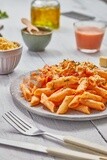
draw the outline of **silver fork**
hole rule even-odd
[[[10,111],[6,113],[2,116],[12,127],[13,127],[18,131],[23,134],[26,135],[30,136],[43,135],[47,135],[51,137],[62,141],[63,140],[62,138],[64,137],[60,136],[56,135],[56,136],[47,132],[41,130],[37,128],[30,124],[31,123],[25,122],[26,121],[22,118],[21,118],[11,111]]]
[[[95,143],[92,143],[88,141],[80,139],[75,137],[69,136],[61,136],[52,134],[48,132],[43,131],[37,128],[30,124],[31,123],[25,122],[25,120],[24,119],[18,116],[14,113],[12,111],[8,111],[10,112],[5,113],[2,117],[12,126],[21,133],[25,135],[32,136],[42,135],[40,136],[46,135],[50,137],[65,143],[70,145],[71,144],[78,146],[82,148],[88,149],[89,151],[93,151],[97,154],[102,154],[107,155],[107,151],[106,147],[100,145]]]

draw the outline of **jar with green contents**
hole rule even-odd
[[[49,28],[54,29],[58,29],[60,24],[60,3],[56,0],[34,0],[31,4],[31,23],[36,26],[48,27]]]

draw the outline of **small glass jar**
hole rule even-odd
[[[31,4],[31,23],[36,26],[41,27],[41,26],[44,27],[48,27],[52,29],[58,29],[60,24],[60,3],[56,0],[34,0]]]

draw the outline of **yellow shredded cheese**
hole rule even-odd
[[[1,37],[0,38],[0,50],[4,51],[2,50],[8,50],[18,48],[19,46],[17,43],[13,42],[10,41],[5,38]]]

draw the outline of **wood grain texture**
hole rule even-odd
[[[22,116],[28,121],[36,126],[41,129],[53,133],[61,135],[70,135],[81,138],[103,145],[107,147],[107,142],[106,144],[107,138],[107,118],[101,120],[81,122],[65,121],[46,118],[35,115],[20,107],[16,107],[13,102],[10,93],[10,85],[13,80],[17,77],[28,72],[42,67],[46,64],[55,64],[64,59],[68,59],[68,58],[72,59],[76,61],[90,61],[99,66],[99,55],[106,56],[107,54],[107,32],[105,35],[102,47],[100,52],[96,54],[90,54],[90,55],[82,53],[76,50],[75,39],[74,33],[73,24],[76,20],[71,18],[68,18],[64,16],[61,16],[60,29],[55,31],[54,31],[51,42],[48,46],[45,51],[40,53],[36,53],[28,51],[22,39],[20,31],[23,26],[20,20],[23,16],[30,19],[30,0],[13,0],[7,1],[9,0],[4,0],[1,4],[1,10],[5,10],[9,15],[9,19],[2,20],[0,21],[5,27],[1,32],[3,36],[9,39],[18,41],[23,44],[23,52],[21,60],[14,72],[8,75],[0,75],[0,138],[5,138],[15,140],[35,143],[44,145],[49,146],[54,146],[65,147],[65,145],[57,142],[46,137],[30,137],[22,135],[19,133],[3,120],[2,115],[7,111],[11,110],[18,114]],[[59,0],[61,4],[61,12],[70,11],[74,10],[82,13],[91,15],[96,17],[96,19],[105,21],[107,16],[107,5],[103,1],[97,0],[92,1],[80,0]],[[13,148],[0,145],[0,159],[5,160],[11,159],[18,160],[58,160],[58,158],[50,157],[46,155],[34,152],[23,150]],[[73,146],[70,148],[74,149],[76,148]]]

